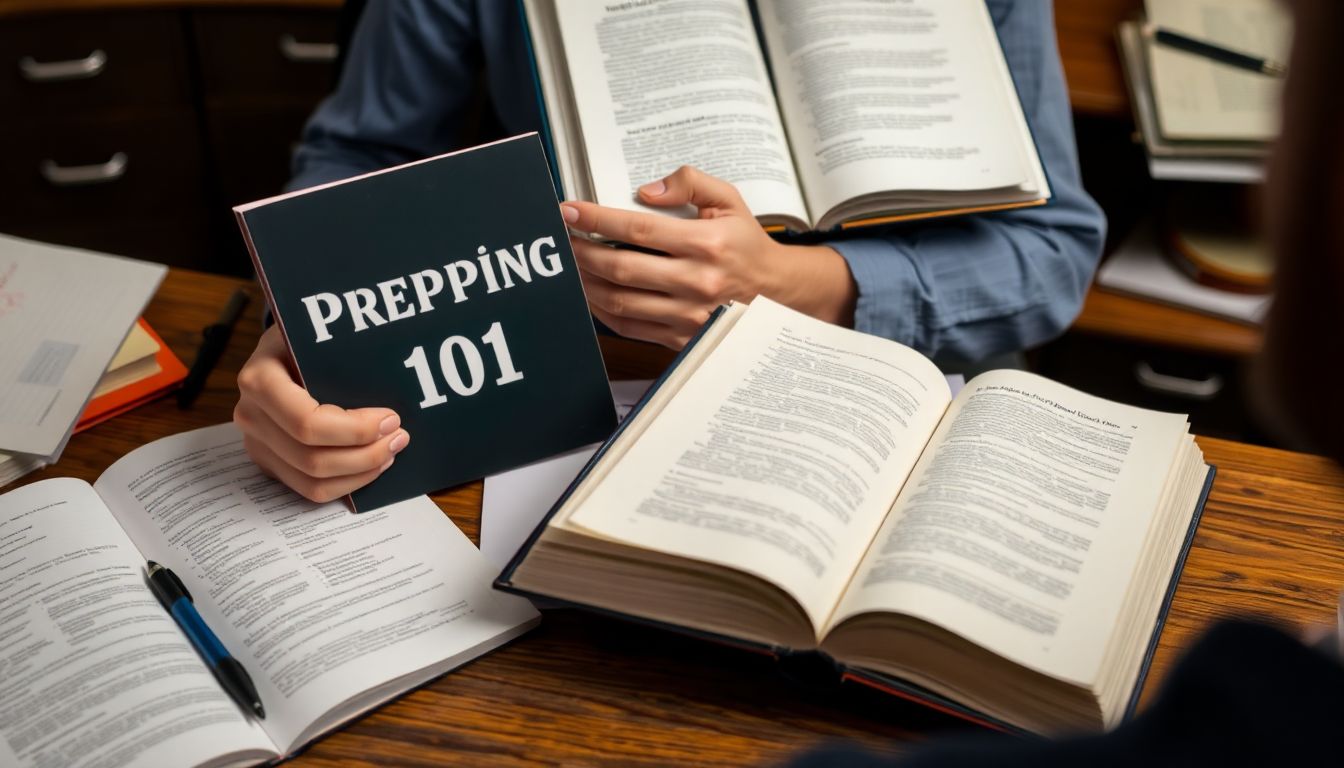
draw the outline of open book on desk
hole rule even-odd
[[[0,764],[8,766],[174,765],[192,766],[259,763],[288,755],[328,730],[520,635],[536,623],[539,615],[525,600],[491,590],[489,570],[475,547],[426,496],[354,516],[339,503],[314,505],[266,477],[248,459],[233,425],[220,425],[155,441],[114,463],[93,486],[70,477],[41,481],[0,496],[0,666]],[[231,700],[145,583],[146,559],[166,564],[183,580],[200,614],[252,677],[268,716],[260,722],[251,719]]]
[[[954,399],[936,366],[908,347],[812,319],[760,297],[720,311],[593,459],[496,582],[501,588],[649,621],[776,653],[821,652],[850,677],[921,699],[978,721],[1040,732],[1114,726],[1132,707],[1211,476],[1184,418],[1105,401],[1022,371],[993,371],[971,379]]]
[[[689,164],[734,183],[761,222],[807,233],[897,220],[1041,204],[1051,195],[984,0],[910,0],[897,4],[856,5],[824,2],[750,3],[746,0],[644,0],[640,2],[572,2],[524,0],[552,156],[563,196],[621,208],[649,211],[634,201],[635,188]]]

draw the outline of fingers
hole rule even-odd
[[[256,405],[289,436],[299,443],[310,446],[353,446],[366,445],[395,431],[399,426],[399,418],[394,411],[384,408],[343,409],[333,405],[317,403],[293,378],[288,367],[288,354],[276,328],[272,327],[264,334],[252,356],[240,372],[238,379],[240,399]]]
[[[702,308],[694,302],[660,293],[630,288],[612,283],[597,276],[580,272],[590,308],[603,310],[607,315],[629,319],[649,321],[674,327],[698,328],[708,317],[711,310]]]
[[[663,179],[648,183],[638,189],[641,202],[657,206],[675,206],[689,204],[701,209],[701,218],[709,218],[704,209],[720,209],[727,212],[751,215],[736,186],[731,183],[703,172],[691,166],[683,166]]]
[[[616,248],[575,237],[570,239],[578,266],[582,272],[600,276],[609,281],[621,285],[656,291],[671,292],[689,285],[687,265],[666,257]]]
[[[292,467],[261,441],[245,436],[244,445],[250,456],[263,470],[306,498],[322,503],[337,499],[369,483],[379,475],[385,467],[374,469],[360,473],[332,478],[313,478]]]
[[[630,211],[606,207],[586,202],[567,201],[561,205],[562,216],[571,228],[588,233],[598,233],[607,238],[666,252],[674,252],[696,234],[696,222],[672,218],[662,215]]]
[[[244,444],[253,460],[266,471],[309,499],[325,502],[344,495],[370,482],[390,466],[396,454],[410,442],[396,413],[386,408],[343,409],[336,406],[317,403],[290,375],[288,352],[277,328],[268,329],[238,376],[240,397],[233,416],[244,436]]]
[[[613,331],[624,337],[651,342],[679,350],[685,346],[694,333],[683,330],[679,330],[663,324],[613,315],[600,307],[589,305],[593,315]]]
[[[383,469],[409,442],[409,434],[401,428],[368,444],[348,447],[316,447],[302,443],[287,433],[253,403],[241,399],[235,410],[234,418],[246,435],[262,443],[283,462],[309,478],[328,479]]]

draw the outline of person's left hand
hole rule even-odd
[[[699,209],[699,220],[683,220],[577,202],[562,203],[562,214],[571,228],[668,254],[656,255],[603,245],[584,238],[570,237],[592,314],[617,333],[679,349],[697,332],[714,309],[733,300],[749,301],[760,294],[826,321],[852,326],[857,290],[844,258],[825,246],[791,246],[776,242],[760,226],[733,185],[686,165],[667,177],[639,188],[641,202],[665,208],[690,204]]]

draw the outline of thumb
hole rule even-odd
[[[668,207],[689,204],[701,209],[703,218],[705,209],[713,209],[750,216],[750,212],[736,187],[725,180],[709,175],[691,166],[682,166],[670,175],[660,180],[643,185],[638,189],[640,201],[650,205]]]

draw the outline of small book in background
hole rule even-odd
[[[361,511],[433,491],[605,439],[616,425],[615,412],[593,326],[539,138],[530,134],[240,206],[235,209],[258,273],[304,384],[317,401],[349,408],[386,407],[397,411],[411,441],[382,475],[351,495],[353,507]]]
[[[248,460],[236,427],[225,424],[159,439],[117,460],[92,486],[74,478],[45,479],[0,496],[1,573],[0,636],[16,642],[3,681],[5,717],[0,718],[0,763],[18,768],[61,765],[176,766],[263,765],[291,755],[316,737],[519,636],[538,623],[539,615],[525,600],[490,589],[490,567],[471,543],[430,499],[422,496],[358,517],[338,504],[315,505],[266,476]],[[146,560],[166,565],[180,578],[201,616],[254,682],[267,715],[263,722],[249,718],[229,696],[145,582]]]
[[[620,208],[650,211],[636,202],[635,189],[688,164],[735,184],[760,223],[801,232],[823,231],[902,220],[1044,204],[1051,193],[984,0],[905,0],[899,3],[836,3],[825,0],[750,3],[746,0],[659,0],[655,2],[575,2],[524,0],[547,133],[564,196]]]
[[[1276,0],[1165,0],[1147,3],[1147,19],[1121,23],[1117,31],[1122,67],[1136,124],[1147,153],[1150,174],[1154,179],[1246,183],[1262,183],[1271,139],[1277,134],[1279,97],[1283,79],[1240,68],[1155,41],[1155,32],[1160,29],[1240,52],[1273,58],[1285,56],[1292,22]]]
[[[142,317],[132,329],[99,383],[75,427],[75,432],[82,431],[166,394],[181,383],[187,375],[187,369]]]
[[[839,675],[991,725],[1046,733],[1112,727],[1132,712],[1212,476],[1183,416],[1146,410],[1100,399],[1023,371],[997,370],[975,377],[955,396],[934,364],[906,346],[818,321],[761,298],[721,310],[597,453],[496,582],[501,588],[650,622],[779,655],[815,652],[834,664]]]
[[[1169,46],[1150,43],[1146,49],[1158,124],[1163,138],[1170,140],[1245,142],[1268,142],[1277,135],[1279,127],[1279,100],[1283,79],[1231,66],[1207,57]],[[1146,0],[1145,7],[1148,24],[1231,50],[1282,62],[1286,61],[1291,40],[1291,15],[1279,0]]]

